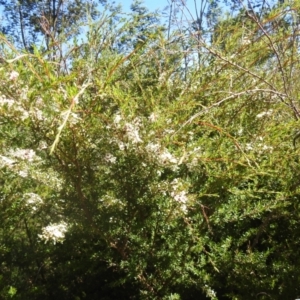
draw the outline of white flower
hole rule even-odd
[[[36,99],[35,106],[39,107],[43,107],[44,103],[43,98],[41,97],[39,97]]]
[[[262,148],[262,150],[268,150],[272,151],[273,149],[273,147],[265,145],[263,145]]]
[[[212,288],[207,285],[205,285],[206,289],[206,292],[207,296],[211,298],[212,299],[216,299],[216,293]]]
[[[177,192],[175,191],[171,192],[171,196],[173,197],[175,201],[185,204],[186,203],[188,199],[186,195],[187,194],[186,191],[182,190],[184,191]]]
[[[0,164],[1,162],[0,166],[6,166],[10,167],[14,165],[12,164],[15,164],[15,161],[5,156],[0,155]]]
[[[187,167],[190,169],[188,170],[192,170],[199,165],[199,163],[197,157],[193,157],[191,161],[187,162]]]
[[[258,147],[259,145],[259,149],[258,153],[261,154],[265,152],[273,153],[271,152],[273,152],[273,148],[274,147],[263,144],[259,144]]]
[[[193,84],[192,86],[191,84],[190,90],[193,92],[197,91],[198,87],[198,84]]]
[[[8,108],[12,107],[15,103],[15,101],[11,99],[8,99],[3,96],[0,96],[0,105],[2,106],[7,105]]]
[[[118,144],[118,146],[121,151],[124,151],[126,146],[123,142],[119,141],[117,142]]]
[[[117,126],[119,124],[122,119],[121,115],[119,114],[117,114],[114,119],[114,122]]]
[[[35,151],[31,149],[15,149],[17,150],[12,150],[10,151],[10,155],[16,158],[22,159],[23,160],[27,160],[28,162],[32,162],[37,159],[37,157]]]
[[[187,204],[188,199],[186,195],[186,191],[182,190],[184,191],[177,192],[179,191],[173,191],[172,190],[171,195],[175,201],[179,203],[180,205],[181,210],[185,213],[187,212],[187,207],[186,202]]]
[[[35,205],[42,204],[43,202],[43,201],[39,195],[35,193],[31,193],[33,192],[29,193],[25,193],[24,195],[24,199],[26,199],[27,206],[28,205],[35,204]]]
[[[240,137],[243,133],[243,128],[240,128],[237,132],[237,133]]]
[[[34,212],[42,203],[43,205],[43,201],[39,195],[34,193],[27,193],[23,196],[26,202],[26,206],[30,206]]]
[[[246,37],[243,37],[242,41],[242,45],[246,46],[247,45],[251,44],[251,42],[250,38]]]
[[[251,143],[247,143],[245,147],[245,149],[246,151],[250,151],[254,149]]]
[[[44,119],[43,112],[37,108],[35,108],[34,111],[33,115],[37,118],[36,119],[40,121]]]
[[[168,163],[177,164],[177,159],[173,156],[172,155],[167,149],[163,149],[165,150],[161,153],[160,152],[159,158],[160,162],[164,164],[164,163]]]
[[[245,146],[245,150],[248,151],[254,151],[260,155],[266,152],[272,153],[273,149],[273,147],[260,142],[255,142],[257,143],[247,143]],[[258,137],[257,140],[262,141],[263,141],[263,137]]]
[[[180,207],[183,213],[187,213],[188,212],[187,205],[185,204],[181,204],[181,206]]]
[[[146,147],[145,147],[148,152],[158,153],[157,152],[159,151],[160,147],[160,146],[159,144],[149,143],[149,145],[148,143]]]
[[[15,81],[19,76],[19,73],[15,71],[12,71],[10,74],[9,80]]]
[[[125,128],[127,135],[128,139],[134,144],[142,142],[141,138],[139,136],[138,128],[132,124],[131,123],[127,123],[125,124]]]
[[[176,178],[172,181],[171,185],[172,184],[174,190],[176,190],[178,188],[179,182],[178,178]]]
[[[266,116],[271,116],[273,114],[273,110],[271,108],[270,110],[263,112],[259,113],[256,117],[257,118],[262,118]]]
[[[28,96],[29,88],[30,87],[26,86],[24,87],[19,91],[21,91],[20,96],[20,98],[18,99],[23,100],[28,100]]]
[[[167,74],[165,73],[167,72],[162,72],[159,77],[158,80],[160,83],[164,83],[166,79]]]
[[[1,95],[0,96],[0,106],[7,106],[7,108],[11,109],[16,112],[18,112],[22,115],[20,115],[20,119],[23,120],[27,119],[29,117],[29,113],[19,104],[21,103],[15,103],[17,102],[11,99],[7,99],[5,96]],[[18,98],[20,99],[24,96],[25,98],[24,94],[22,97],[22,95]]]
[[[157,115],[155,113],[151,113],[148,119],[149,119],[149,121],[153,123],[154,122],[157,120]]]
[[[63,242],[65,238],[65,233],[66,233],[68,228],[66,223],[65,222],[61,222],[61,223],[50,224],[42,229],[42,234],[39,235],[39,237],[47,243],[48,241],[52,241],[55,245],[58,242]]]
[[[112,164],[116,163],[117,158],[111,154],[109,152],[104,158],[105,161],[109,163],[113,163]]]
[[[22,121],[26,120],[29,116],[29,113],[21,107],[17,107],[16,110],[22,113],[21,117],[20,117]]]
[[[28,177],[28,171],[26,170],[22,170],[18,172],[18,175],[24,178]]]
[[[180,204],[181,211],[182,210],[185,214],[187,211],[187,204],[188,200],[187,193],[185,190],[181,190],[181,192],[179,189],[182,184],[180,183],[178,179],[174,179],[171,184],[172,184],[172,188],[173,190],[170,194],[173,199]]]
[[[176,130],[170,129],[166,129],[163,131],[167,134],[173,134],[175,131]]]
[[[48,146],[46,142],[47,141],[40,141],[39,144],[38,148],[39,150],[43,150],[48,148]]]
[[[190,132],[187,132],[190,142],[191,141],[194,139],[194,133],[192,131],[188,131]]]

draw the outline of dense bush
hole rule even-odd
[[[280,5],[259,14],[245,9],[220,20],[201,37],[190,29],[181,32],[158,24],[158,17],[136,5],[130,17],[118,17],[118,10],[100,13],[99,21],[90,21],[86,38],[61,39],[47,51],[37,44],[31,52],[18,50],[7,37],[1,36],[3,59],[0,70],[0,114],[1,118],[0,193],[0,299],[31,299],[294,299],[300,294],[299,247],[299,155],[297,125],[299,114],[299,65],[298,28],[293,19],[300,7],[296,0],[292,5]]]

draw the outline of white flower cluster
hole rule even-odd
[[[187,193],[186,191],[181,189],[181,185],[183,185],[177,180],[179,179],[174,179],[172,183],[172,189],[171,193],[170,193],[174,200],[180,204],[180,209],[181,207],[182,212],[187,213],[187,202],[188,200]]]
[[[64,188],[63,184],[63,180],[59,175],[59,173],[48,167],[46,170],[42,170],[38,168],[23,170],[24,174],[29,175],[33,179],[38,182],[58,191],[59,191]],[[21,176],[20,171],[19,174]]]
[[[258,145],[260,146],[260,148],[259,153],[262,154],[263,152],[267,152],[272,153],[273,149],[273,148],[274,147],[263,144]]]
[[[48,148],[48,145],[46,141],[40,141],[39,143],[38,150],[44,150]]]
[[[129,140],[130,141],[134,144],[142,142],[142,140],[139,135],[139,127],[138,123],[126,123],[125,126],[126,133]]]
[[[117,160],[117,159],[116,157],[109,153],[107,153],[104,158],[104,160],[108,163],[115,164]]]
[[[42,232],[43,233],[39,235],[39,238],[45,241],[46,244],[48,241],[52,241],[55,245],[58,242],[62,243],[64,241],[65,237],[65,233],[67,232],[68,228],[67,224],[65,222],[61,222],[59,223],[51,224],[43,228]]]
[[[256,115],[256,118],[259,118],[257,119],[270,116],[273,114],[273,110],[271,108],[270,110],[262,112]]]
[[[13,114],[15,112],[20,114],[20,116],[19,116],[22,121],[26,120],[29,116],[29,115],[28,111],[23,108],[21,104],[12,99],[9,99],[2,95],[0,95],[0,107],[7,107],[9,112]],[[22,98],[22,95],[21,96]]]
[[[201,147],[196,145],[195,146],[195,147],[188,151],[187,155],[185,156],[187,157],[186,164],[189,170],[192,171],[199,166],[199,161],[200,161],[202,156],[204,155],[204,151],[202,151]]]
[[[2,95],[0,95],[0,106],[8,106],[6,107],[10,108],[14,105],[15,101],[11,99],[9,99],[5,97]]]
[[[114,123],[118,128],[120,123],[122,119],[122,118],[120,114],[116,114],[115,118],[114,119]]]
[[[159,159],[162,164],[169,164],[167,163],[173,164],[177,164],[177,160],[167,149],[163,149],[163,151],[158,155]]]
[[[31,115],[35,117],[37,120],[41,121],[45,119],[45,118],[42,111],[36,107],[35,107],[31,113]]]
[[[12,150],[9,152],[10,156],[15,157],[13,158],[18,158],[22,160],[29,161],[27,162],[32,162],[38,159],[34,150],[30,149],[15,149],[17,150]]]
[[[147,144],[145,148],[146,148],[147,152],[148,152],[156,154],[160,151],[160,147],[161,147],[159,144],[155,143],[151,143]]]
[[[270,153],[272,153],[273,149],[273,147],[267,145],[262,142],[263,141],[263,137],[258,137],[258,140],[261,142],[251,143],[246,143],[245,147],[245,151],[254,151],[258,153],[259,155],[263,154],[267,152]]]
[[[23,170],[18,171],[18,175],[24,178],[28,177],[28,170],[25,169]]]
[[[12,167],[15,163],[15,161],[7,157],[6,156],[0,155],[0,167],[6,167],[4,166]]]
[[[158,115],[156,113],[152,112],[148,118],[151,123],[153,123],[158,119]]]
[[[145,148],[147,152],[156,157],[159,163],[163,166],[171,166],[174,170],[177,168],[178,160],[165,148],[162,149],[161,147],[162,146],[157,143],[148,143]]]
[[[11,99],[8,98],[3,95],[0,95],[0,107],[6,107],[7,109],[7,113],[16,116],[16,113],[22,122],[30,117],[31,117],[40,121],[45,119],[44,115],[42,110],[37,107],[43,108],[44,104],[42,99],[38,98],[35,106],[33,106],[28,110],[24,108],[24,103],[26,103],[28,99],[27,95],[28,93],[28,88],[23,88],[18,96],[18,101]]]
[[[59,190],[63,187],[63,181],[57,172],[50,168],[47,168],[47,170],[42,170],[38,168],[32,168],[33,163],[40,162],[42,158],[38,157],[33,149],[16,149],[8,151],[5,155],[0,155],[0,168],[7,167],[13,172],[24,178],[29,176],[33,179],[54,189]],[[43,140],[39,146],[39,150],[47,148],[47,145]]]
[[[125,129],[126,134],[128,141],[132,143],[133,144],[135,144],[143,142],[139,135],[139,131],[141,124],[141,122],[139,118],[135,118],[131,123],[129,122],[122,123],[124,124],[123,127],[121,127],[122,118],[120,114],[116,114],[115,118],[114,119],[114,123],[117,128],[123,128]],[[122,150],[126,147],[125,146],[121,141],[119,147],[121,151]]]
[[[6,98],[5,96],[1,95],[0,96],[0,106],[3,107],[7,107],[9,111],[9,112],[13,113],[14,112],[20,113],[20,118],[22,121],[28,118],[29,117],[29,113],[19,104],[17,104],[15,100]]]
[[[213,299],[217,299],[216,297],[216,293],[212,288],[207,285],[205,285],[207,297],[209,297],[213,300]]]
[[[23,178],[28,177],[29,167],[28,163],[25,165],[21,164],[23,165],[18,164],[18,161],[13,159],[18,159],[30,163],[34,162],[41,159],[36,155],[36,154],[34,150],[30,149],[18,149],[14,150],[10,150],[7,154],[7,156],[0,155],[0,167],[7,167],[9,168]]]
[[[28,167],[26,166],[21,169],[19,167],[17,164],[17,162],[8,157],[1,155],[0,156],[0,168],[5,167],[7,167],[16,173],[23,178],[28,177]]]
[[[34,211],[38,209],[38,207],[42,205],[43,204],[43,200],[42,199],[38,194],[34,193],[30,192],[32,193],[25,193],[23,197],[26,203],[26,207],[27,206],[31,207]]]
[[[14,81],[16,81],[19,76],[19,73],[15,71],[13,71],[10,73],[9,80]]]
[[[146,152],[152,156],[152,158],[156,159],[161,166],[165,166],[169,167],[175,171],[178,167],[179,161],[168,149],[163,147],[159,143],[151,142],[145,146]],[[130,122],[124,122],[122,117],[119,113],[115,115],[113,123],[118,129],[125,130],[125,134],[128,142],[133,144],[144,143],[140,136],[141,119],[137,117]],[[128,147],[128,143],[121,140],[114,140],[118,145],[119,149],[122,151]],[[110,163],[115,163],[116,158],[109,154],[105,155],[105,160]],[[155,122],[157,119],[157,114],[153,113],[147,118],[151,122]],[[174,131],[170,130],[171,131],[167,133],[171,133]],[[151,135],[151,131],[149,134]]]
[[[245,37],[242,38],[241,44],[244,46],[251,44],[251,39],[250,38],[245,36]]]

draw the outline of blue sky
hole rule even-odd
[[[161,10],[168,6],[169,6],[172,1],[172,0],[144,0],[143,2],[146,7],[151,11],[153,11],[157,9],[160,9]],[[116,3],[120,3],[124,9],[125,10],[129,10],[130,6],[133,1],[131,0],[115,0]],[[190,12],[194,11],[194,0],[185,0],[185,2],[187,6],[192,11]],[[175,1],[173,0],[174,2],[180,2],[180,0]],[[199,0],[195,0],[199,3],[201,1]]]
[[[143,2],[147,8],[148,8],[151,10],[159,9],[163,9],[164,7],[168,6],[168,0],[144,0]],[[116,0],[116,3],[120,3],[124,9],[129,9],[130,6],[133,1],[129,0]]]
[[[193,15],[192,19],[196,18],[195,17],[195,4],[194,0],[141,0],[144,5],[145,6],[151,11],[159,10],[160,12],[171,4],[172,2],[175,3],[175,8],[177,5],[176,3],[181,3],[181,1],[184,1],[186,6],[188,7],[190,13],[194,14]],[[121,4],[124,12],[130,11],[130,7],[133,1],[134,0],[114,0],[116,4]],[[191,17],[188,12],[184,9],[184,16],[185,14],[184,20],[186,17],[191,20]],[[204,1],[202,0],[196,0],[197,6],[198,4],[198,9],[199,9],[201,1]],[[168,8],[165,12],[166,13],[165,18],[168,19],[169,12]],[[174,10],[174,5],[173,7],[173,12]]]

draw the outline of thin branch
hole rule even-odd
[[[23,15],[21,9],[21,4],[18,4],[18,8],[20,20],[20,26],[21,32],[22,42],[24,47],[27,52],[28,50],[25,38],[24,26],[23,19]]]
[[[230,92],[226,91],[222,91],[218,93],[228,93],[231,95],[229,96],[224,98],[208,107],[201,111],[197,113],[187,120],[173,135],[177,134],[177,133],[187,125],[192,123],[195,119],[209,112],[212,108],[220,106],[220,105],[228,100],[244,95],[255,94],[253,93],[261,92],[265,92],[272,93],[280,97],[280,98],[284,98],[288,96],[284,94],[271,89],[253,89],[251,90],[247,90],[237,93]]]

